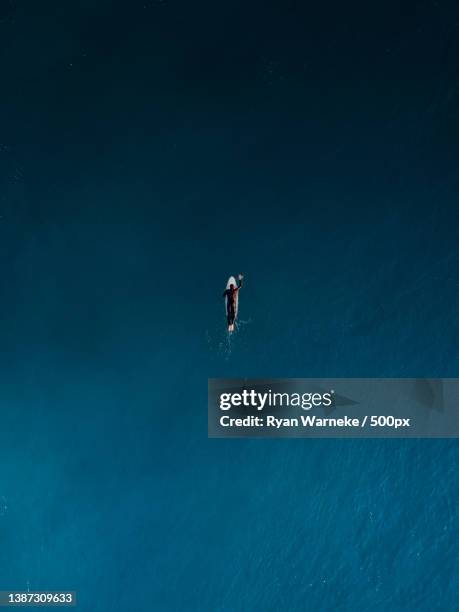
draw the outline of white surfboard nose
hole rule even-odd
[[[230,276],[227,282],[226,289],[229,289],[231,284],[233,284],[236,288],[237,284],[236,280],[234,276]]]

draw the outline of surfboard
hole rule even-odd
[[[238,286],[236,280],[234,276],[230,276],[227,282],[226,289],[229,289],[231,284],[232,284],[236,287]],[[236,321],[238,313],[238,306],[239,290],[236,294],[235,301],[235,317],[234,321]],[[227,297],[225,297],[225,315],[227,312],[227,301],[228,301]],[[229,331],[233,331],[234,329],[234,323],[233,325],[229,327]]]

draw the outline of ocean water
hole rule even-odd
[[[459,447],[455,440],[209,440],[207,436],[207,378],[212,377],[457,377],[458,368],[457,113],[455,4],[408,3],[402,11],[395,1],[371,10],[357,3],[345,11],[333,2],[332,12],[285,3],[224,6],[165,2],[82,3],[76,8],[49,1],[38,10],[31,2],[15,3],[1,11],[3,87],[0,141],[0,289],[0,590],[77,590],[78,609],[91,612],[298,610],[456,610],[459,585],[458,469]],[[245,273],[237,332],[228,339],[221,295],[229,274]]]
[[[419,245],[428,243],[434,227],[419,221],[409,225],[395,213],[374,226],[370,219],[358,222],[358,242],[338,228],[308,239],[303,236],[306,220],[279,235],[278,224],[264,223],[259,234],[243,227],[234,240],[235,264],[215,237],[212,257],[193,242],[193,224],[189,222],[188,257],[177,257],[184,236],[172,236],[169,247],[156,241],[148,258],[144,241],[123,243],[124,227],[109,227],[117,248],[90,258],[61,237],[61,231],[79,234],[86,246],[93,231],[87,225],[60,231],[16,261],[21,288],[29,289],[11,316],[7,348],[2,353],[1,586],[12,589],[76,589],[82,610],[276,610],[455,609],[457,592],[458,486],[456,441],[436,440],[208,440],[206,428],[206,388],[208,376],[455,376],[457,289],[453,279],[456,254],[448,244],[430,243],[438,252],[433,262]],[[228,274],[240,270],[247,275],[241,299],[241,325],[230,343],[227,339],[221,293]],[[155,259],[166,247],[171,254],[171,268]],[[272,228],[274,245],[255,242]],[[403,263],[393,244],[404,245]],[[81,292],[90,285],[94,300]]]

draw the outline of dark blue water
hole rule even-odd
[[[451,440],[208,440],[207,435],[207,377],[239,377],[457,376],[459,363],[457,202],[458,186],[457,8],[453,2],[396,4],[307,9],[294,3],[186,4],[165,2],[83,2],[77,8],[54,2],[1,4],[0,227],[1,296],[0,303],[0,589],[77,590],[81,611],[210,610],[455,610],[458,590],[458,444]],[[238,332],[228,341],[221,295],[229,274],[245,273]]]

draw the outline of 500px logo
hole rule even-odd
[[[264,393],[257,392],[253,390],[244,390],[239,393],[220,393],[220,410],[229,410],[233,407],[248,407],[256,409],[260,411],[268,407],[300,407],[304,410],[309,410],[314,407],[330,407],[333,403],[333,397],[334,391],[323,393],[284,393],[268,391]]]

